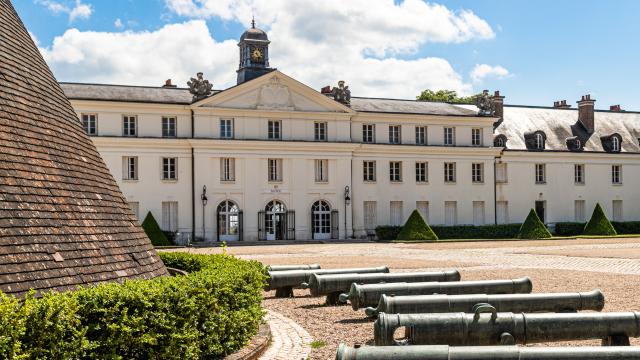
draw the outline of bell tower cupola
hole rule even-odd
[[[239,48],[239,68],[237,71],[237,85],[275,70],[269,67],[269,54],[268,47],[270,42],[266,33],[262,30],[255,27],[255,20],[252,20],[251,27],[243,33],[238,44]]]

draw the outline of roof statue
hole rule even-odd
[[[333,87],[331,94],[332,94],[334,100],[348,106],[350,106],[351,98],[351,93],[349,89],[349,86],[345,86],[345,81],[341,79],[338,83],[338,87]]]
[[[198,71],[196,79],[192,77],[187,83],[190,93],[193,94],[193,100],[196,101],[204,98],[208,96],[212,93],[212,89],[213,85],[207,80],[203,78],[203,73]]]
[[[476,106],[479,108],[478,115],[483,116],[490,116],[494,115],[495,111],[495,107],[491,97],[488,90],[483,90],[482,94],[476,98]]]
[[[39,293],[48,290],[70,290],[80,285],[131,278],[151,278],[168,274],[166,270],[92,141],[83,130],[79,119],[18,16],[9,0],[0,0],[0,55],[0,82],[0,201],[0,292],[21,296],[33,288]]]

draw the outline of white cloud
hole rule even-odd
[[[89,19],[93,12],[93,8],[92,5],[82,3],[81,0],[75,0],[75,2],[69,3],[68,1],[64,3],[58,1],[50,0],[34,0],[38,3],[42,5],[47,7],[48,10],[57,15],[61,13],[68,14],[68,18],[70,23],[71,23],[78,19]]]
[[[499,65],[493,66],[486,64],[476,64],[472,71],[470,72],[470,76],[471,80],[475,83],[479,83],[489,77],[498,78],[498,79],[507,77],[511,75],[509,71],[505,68]]]
[[[69,22],[73,22],[77,19],[86,19],[90,18],[91,14],[92,14],[93,10],[92,6],[88,4],[83,4],[80,0],[76,0],[75,8],[74,6],[69,13]]]
[[[114,23],[114,26],[119,29],[125,28],[124,27],[124,25],[121,19],[119,18],[117,18]]]

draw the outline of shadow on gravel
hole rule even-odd
[[[357,324],[368,323],[372,323],[376,320],[375,319],[365,318],[354,318],[350,319],[343,319],[336,321],[335,322],[335,323],[348,324]]]

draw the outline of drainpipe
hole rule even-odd
[[[493,172],[494,170],[493,185],[494,215],[494,225],[497,225],[497,177],[496,179],[497,172],[496,167],[497,159],[499,159],[499,157],[494,157]]]
[[[191,176],[192,208],[192,241],[196,240],[195,239],[196,222],[195,215],[196,204],[195,203],[195,165],[194,148],[191,142]],[[191,108],[191,139],[194,139],[194,112]]]

